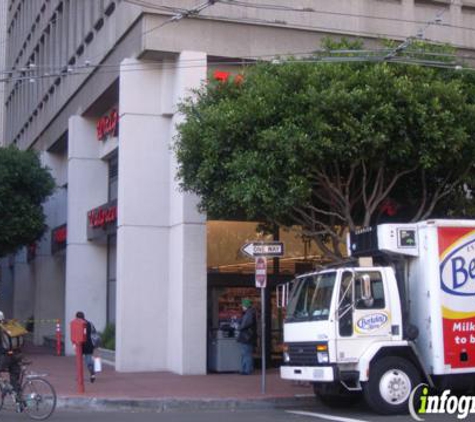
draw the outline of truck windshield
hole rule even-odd
[[[329,317],[331,301],[336,278],[336,272],[326,272],[328,273],[317,274],[297,279],[294,284],[289,300],[287,311],[287,320],[290,321],[299,319],[320,320],[325,320]]]

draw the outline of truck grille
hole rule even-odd
[[[318,365],[316,346],[317,346],[317,343],[288,343],[288,351],[290,358],[290,362],[287,363],[290,365],[313,366]]]

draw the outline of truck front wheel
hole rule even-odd
[[[408,413],[408,401],[412,391],[421,381],[420,375],[417,369],[412,363],[405,359],[397,357],[385,357],[375,362],[370,369],[369,381],[364,383],[363,387],[365,399],[369,406],[377,413],[388,415],[404,413]]]

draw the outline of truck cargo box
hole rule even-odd
[[[475,368],[475,225],[473,221],[463,220],[433,220],[416,224],[418,253],[417,257],[409,258],[407,290],[410,308],[410,321],[419,328],[419,335],[416,342],[430,373],[437,375],[473,372]]]

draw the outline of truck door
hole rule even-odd
[[[376,270],[366,271],[345,271],[342,275],[339,294],[336,334],[337,342],[336,348],[337,354],[337,362],[342,363],[356,362],[372,342],[391,340],[391,325],[389,307],[384,280],[381,272]],[[371,293],[371,299],[365,301],[363,291],[363,276],[369,276]]]

